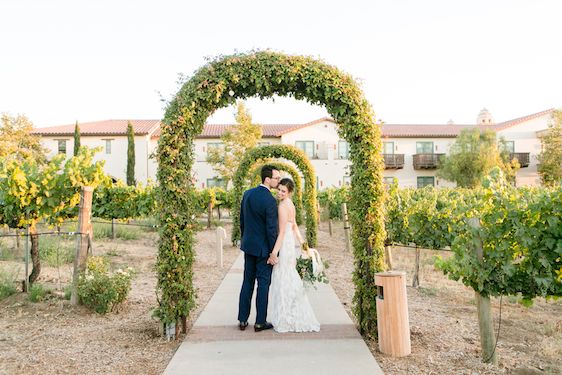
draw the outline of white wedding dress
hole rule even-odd
[[[295,247],[295,239],[292,227],[293,223],[287,223],[285,234],[279,254],[279,262],[273,267],[269,298],[269,310],[268,314],[270,322],[272,323],[275,331],[280,332],[318,332],[320,329],[320,325],[313,311],[305,291],[303,283],[296,269],[296,260],[300,253],[300,249]]]

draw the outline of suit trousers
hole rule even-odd
[[[261,257],[250,255],[245,252],[244,257],[245,262],[244,267],[244,276],[240,294],[238,320],[242,322],[246,322],[250,314],[251,304],[256,278],[258,283],[256,301],[256,324],[265,324],[267,317],[267,313],[269,290],[273,266],[266,263],[269,257]]]

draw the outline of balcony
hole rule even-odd
[[[415,170],[424,169],[435,169],[439,167],[440,158],[445,154],[413,154],[413,165]]]
[[[404,166],[404,154],[383,154],[384,159],[385,169],[402,169]]]
[[[529,166],[530,162],[530,153],[510,153],[510,160],[516,159],[519,163],[521,168],[524,168]]]

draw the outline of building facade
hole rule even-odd
[[[385,164],[384,179],[389,182],[396,178],[400,187],[422,187],[426,185],[441,187],[454,186],[451,182],[435,177],[440,155],[447,153],[462,129],[470,128],[491,129],[505,140],[512,156],[519,160],[521,167],[517,173],[516,186],[538,185],[541,181],[537,172],[537,157],[541,150],[540,136],[545,132],[552,117],[552,109],[496,124],[489,111],[484,109],[478,115],[475,124],[459,125],[453,123],[430,125],[406,124],[382,124],[383,153]],[[306,153],[315,169],[317,177],[317,186],[319,190],[329,187],[340,187],[350,182],[349,144],[338,136],[337,124],[330,118],[323,118],[304,124],[270,124],[262,125],[263,136],[259,145],[274,144],[289,144],[301,149]],[[125,180],[127,159],[127,140],[126,131],[128,120],[109,120],[80,124],[82,146],[100,147],[101,151],[96,156],[96,160],[105,160],[105,170],[112,178]],[[130,120],[135,132],[135,179],[145,184],[150,180],[156,181],[157,164],[154,157],[160,133],[160,120]],[[194,143],[195,161],[193,171],[195,184],[199,188],[221,185],[221,181],[211,166],[206,161],[207,153],[210,148],[221,146],[221,134],[232,125],[222,124],[207,124]],[[74,124],[37,129],[32,132],[41,136],[43,145],[50,150],[50,155],[64,153],[72,157]]]

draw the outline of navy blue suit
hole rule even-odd
[[[267,264],[267,260],[275,244],[278,233],[278,217],[277,204],[268,188],[260,185],[245,192],[242,199],[240,213],[241,249],[245,253],[244,278],[240,293],[238,321],[247,322],[250,313],[252,296],[256,279],[258,283],[256,302],[256,324],[262,324],[266,323],[269,288],[271,281],[272,265]]]

